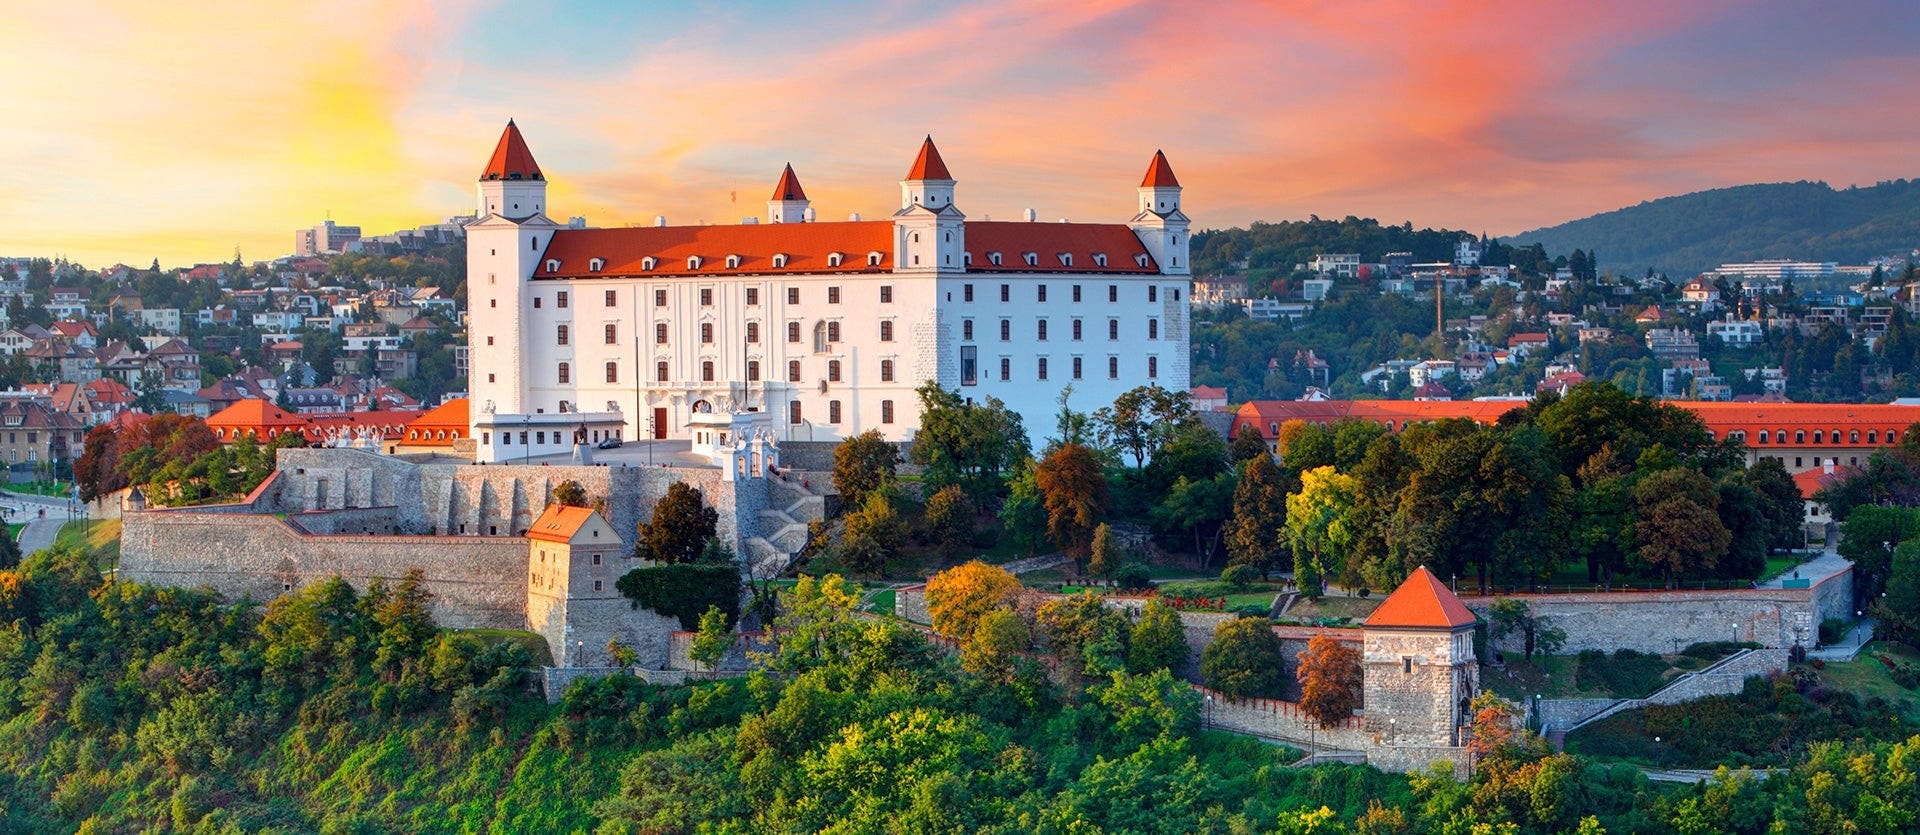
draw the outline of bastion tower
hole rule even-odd
[[[1461,728],[1470,720],[1468,704],[1478,688],[1478,670],[1471,637],[1478,618],[1432,572],[1422,565],[1376,609],[1363,626],[1364,705],[1366,729],[1388,746],[1456,746],[1462,744]]]

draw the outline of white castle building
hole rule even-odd
[[[956,184],[929,136],[901,185],[900,209],[885,221],[815,222],[813,209],[790,165],[779,177],[765,223],[589,229],[569,228],[549,218],[545,178],[516,126],[509,122],[478,184],[478,220],[467,227],[472,432],[481,462],[560,453],[607,438],[688,439],[721,412],[764,412],[779,441],[834,441],[875,428],[892,440],[908,440],[919,424],[918,386],[930,380],[973,401],[995,396],[1021,415],[1036,440],[1052,428],[1061,388],[1072,385],[1076,407],[1092,410],[1132,387],[1151,383],[1184,392],[1189,387],[1189,220],[1181,210],[1179,185],[1164,155],[1157,151],[1137,192],[1136,213],[1122,224],[1011,222],[969,221],[956,205]]]

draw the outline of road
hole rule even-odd
[[[0,520],[10,523],[26,523],[18,539],[23,554],[52,547],[59,530],[69,519],[70,504],[68,499],[11,492],[0,490]],[[76,503],[70,506],[84,518],[87,507]]]
[[[63,515],[55,519],[51,514],[45,519],[34,519],[28,523],[19,535],[19,543],[22,555],[53,547],[60,528],[68,521]]]

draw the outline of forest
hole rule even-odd
[[[41,551],[0,577],[0,830],[25,833],[726,832],[1213,832],[1218,833],[1903,832],[1914,824],[1916,740],[1821,746],[1805,763],[1765,779],[1726,772],[1695,788],[1660,787],[1631,769],[1549,752],[1524,732],[1488,739],[1467,784],[1438,773],[1396,777],[1358,766],[1287,767],[1298,751],[1200,729],[1196,696],[1164,673],[1112,670],[1062,685],[1026,661],[1009,666],[1007,676],[972,672],[916,631],[854,613],[854,592],[836,577],[802,580],[783,597],[778,642],[756,674],[686,687],[656,687],[627,676],[578,682],[553,706],[529,690],[529,649],[508,636],[437,629],[426,613],[429,600],[412,578],[358,593],[340,581],[320,583],[268,604],[222,603],[203,593],[106,581],[80,551]]]
[[[1544,245],[1549,251],[1565,251],[1574,247],[1596,248],[1608,254],[1607,265],[1623,275],[1650,269],[1686,276],[1728,263],[1774,258],[1859,264],[1875,256],[1907,251],[1913,246],[1913,231],[1920,222],[1920,181],[1900,179],[1865,187],[1833,188],[1823,182],[1768,183],[1723,188],[1658,199],[1555,226],[1514,234],[1510,240]]]

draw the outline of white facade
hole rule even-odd
[[[693,438],[698,415],[743,411],[767,412],[772,435],[779,441],[836,441],[874,428],[891,440],[908,440],[919,425],[917,387],[929,380],[976,402],[997,397],[1020,414],[1035,440],[1052,427],[1060,389],[1073,385],[1075,407],[1089,410],[1140,384],[1188,389],[1189,222],[1179,209],[1179,188],[1161,156],[1138,191],[1137,213],[1128,224],[969,222],[955,206],[955,184],[929,141],[902,187],[901,209],[891,220],[817,224],[796,181],[770,201],[768,223],[697,227],[563,228],[545,216],[545,182],[511,126],[494,161],[522,159],[520,167],[491,165],[481,184],[481,219],[468,227],[469,393],[479,461],[568,453],[574,444],[609,438]]]

